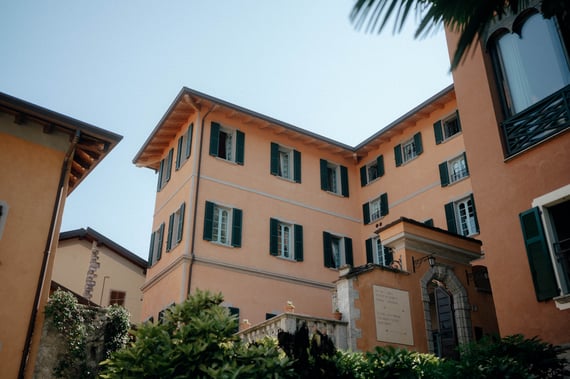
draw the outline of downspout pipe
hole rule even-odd
[[[43,290],[43,285],[46,275],[46,271],[51,253],[52,247],[52,242],[55,232],[55,227],[60,211],[60,207],[70,162],[80,138],[81,132],[77,130],[66,153],[63,161],[58,185],[55,198],[56,199],[52,213],[48,235],[46,242],[42,263],[35,294],[33,306],[29,321],[27,333],[21,359],[18,378],[23,379],[25,376],[26,367],[28,362],[35,325]]]

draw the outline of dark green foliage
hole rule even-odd
[[[214,295],[208,292],[198,291],[183,303],[172,307],[166,314],[162,323],[142,325],[135,333],[136,340],[127,348],[113,353],[109,359],[102,363],[104,370],[102,378],[261,378],[293,378],[289,360],[281,356],[276,344],[268,340],[246,346],[234,333],[238,321],[229,314],[228,310],[220,305],[223,300],[221,294]]]

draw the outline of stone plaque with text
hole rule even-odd
[[[413,345],[413,335],[410,308],[409,295],[407,291],[374,285],[373,290],[375,315],[377,338],[378,341],[409,345]]]

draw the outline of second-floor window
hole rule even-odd
[[[476,211],[474,199],[473,195],[468,196],[468,197],[449,203],[445,205],[445,210],[448,229],[451,232],[466,236],[470,236],[479,233],[479,228]]]
[[[464,178],[469,176],[469,172],[467,163],[466,154],[464,153],[448,161],[441,163],[439,166],[441,185],[443,187],[458,181]]]
[[[271,145],[271,153],[270,170],[271,174],[300,183],[301,181],[301,154],[299,151],[289,148],[280,145],[272,142]]]
[[[352,240],[351,238],[335,235],[328,232],[323,232],[324,263],[325,267],[337,269],[345,265],[353,265],[353,257]]]
[[[394,147],[394,151],[396,167],[400,166],[405,163],[413,159],[422,154],[423,150],[423,146],[422,142],[421,133],[418,132],[410,139],[399,144]]]
[[[375,160],[365,165],[360,168],[360,174],[361,186],[364,186],[380,177],[384,176],[384,164],[383,155],[379,155]]]
[[[388,204],[388,200],[387,195],[388,194],[384,193],[378,197],[366,203],[364,203],[362,207],[363,211],[363,220],[364,224],[368,224],[377,220],[389,213]]]
[[[348,176],[348,171],[347,167],[340,165],[321,159],[320,162],[321,189],[330,192],[341,195],[345,197],[349,197]]]
[[[212,202],[206,201],[205,210],[204,226],[203,239],[225,245],[236,247],[241,247],[242,225],[242,210],[235,208],[226,207]]]
[[[270,221],[270,255],[297,261],[303,261],[303,229],[301,225],[284,222],[277,219],[271,218]]]
[[[219,123],[213,122],[211,124],[210,147],[209,151],[210,155],[242,165],[244,164],[245,134],[241,131],[221,126]]]
[[[436,144],[439,144],[450,138],[455,135],[461,132],[461,127],[458,110],[453,113],[453,114],[434,123],[433,125]]]

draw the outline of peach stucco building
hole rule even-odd
[[[501,335],[521,333],[531,337],[536,335],[554,344],[570,344],[570,136],[568,132],[570,124],[570,24],[558,22],[556,18],[545,20],[539,12],[540,2],[531,2],[536,5],[523,10],[518,14],[505,17],[488,28],[475,48],[453,73],[458,107],[460,111],[472,185],[475,196],[485,259],[481,263],[488,267]],[[457,42],[457,35],[448,32],[448,44],[452,53]]]
[[[327,318],[338,308],[349,325],[349,348],[367,350],[380,344],[397,344],[421,351],[437,351],[497,331],[492,298],[485,267],[472,268],[471,262],[481,258],[476,208],[454,89],[451,85],[357,146],[352,147],[184,87],[134,159],[135,164],[158,171],[157,194],[147,276],[143,289],[143,318],[156,320],[171,304],[181,302],[197,288],[221,291],[230,310],[253,325],[281,312],[289,301],[298,313]],[[394,316],[394,310],[383,311],[376,292],[399,293],[396,305],[406,308],[410,319],[404,321],[405,337],[386,337],[375,332],[379,318]],[[454,303],[461,306],[456,315],[450,316]],[[434,292],[442,293],[441,299],[435,300]],[[436,258],[432,264],[425,263],[428,257]]]
[[[147,265],[145,260],[91,228],[83,228],[60,233],[58,247],[52,274],[52,280],[70,290],[80,295],[91,302],[103,307],[113,304],[124,306],[130,313],[130,322],[135,323],[141,322],[142,297],[141,287],[144,283]]]
[[[0,175],[3,179],[0,184],[0,301],[0,378],[31,377],[43,321],[43,310],[49,292],[55,249],[57,245],[62,214],[66,198],[122,138],[118,135],[10,96],[0,92]]]

